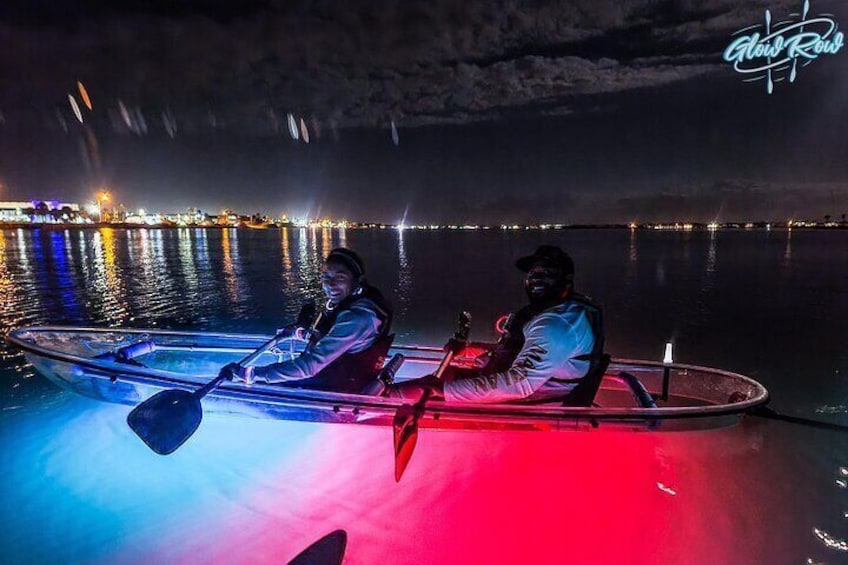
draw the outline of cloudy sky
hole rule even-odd
[[[464,2],[131,1],[118,3],[33,0],[0,5],[0,199],[56,198],[84,202],[102,185],[130,208],[177,210],[192,205],[214,212],[226,206],[246,212],[317,214],[381,221],[437,222],[559,221],[568,223],[676,219],[780,219],[848,212],[848,106],[848,51],[821,58],[799,71],[796,83],[779,82],[770,96],[763,81],[748,84],[720,56],[736,30],[762,22],[768,8],[776,21],[802,9],[801,2],[684,1]],[[848,25],[848,0],[813,1],[811,14],[829,13]],[[84,84],[93,108],[89,111],[76,81]],[[78,122],[68,94],[73,96],[84,122]],[[289,113],[301,139],[290,136]]]

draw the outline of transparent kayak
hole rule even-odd
[[[614,428],[641,431],[666,431],[708,429],[733,425],[748,412],[769,402],[768,392],[760,383],[737,373],[697,366],[622,359],[612,360],[592,407],[565,407],[558,403],[534,404],[472,404],[429,401],[419,422],[421,428],[488,430],[588,430]],[[242,359],[272,337],[265,335],[152,330],[55,327],[30,327],[13,331],[6,339],[22,351],[38,372],[65,389],[99,400],[134,406],[163,389],[193,390],[213,379],[224,364]],[[393,416],[405,401],[393,398],[302,389],[280,385],[232,383],[228,381],[203,398],[203,411],[272,419],[351,424],[392,425]],[[441,347],[396,345],[390,353],[402,353],[407,358],[397,375],[398,382],[432,372],[444,354]],[[255,361],[260,366],[286,359],[298,353],[298,344],[282,342]],[[454,360],[459,366],[470,361],[461,355]]]

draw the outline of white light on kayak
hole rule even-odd
[[[668,342],[665,346],[665,351],[663,361],[664,364],[673,364],[672,347],[672,343]]]

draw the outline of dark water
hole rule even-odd
[[[567,551],[578,561],[786,563],[848,561],[848,490],[848,443],[838,434],[771,422],[749,422],[739,428],[694,434],[513,434],[433,433],[423,435],[413,466],[399,486],[391,482],[390,436],[384,431],[209,417],[187,447],[168,459],[150,455],[123,425],[127,408],[97,403],[59,390],[29,368],[19,354],[3,348],[0,406],[1,469],[5,476],[0,562],[147,562],[284,562],[312,541],[338,527],[349,532],[348,562],[561,562]],[[750,375],[769,387],[774,407],[784,412],[848,424],[848,233],[842,231],[654,232],[625,230],[401,232],[390,230],[97,230],[78,231],[0,231],[0,328],[43,324],[181,328],[268,333],[295,315],[304,297],[320,298],[317,282],[322,257],[333,247],[346,244],[364,255],[370,280],[390,295],[396,307],[395,330],[400,341],[439,344],[451,331],[460,309],[474,313],[473,338],[491,338],[496,317],[522,304],[521,277],[511,263],[543,242],[563,245],[576,259],[578,288],[605,304],[608,350],[616,357],[660,359],[665,341],[675,342],[675,361],[718,367]]]

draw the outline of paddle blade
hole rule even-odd
[[[343,530],[336,530],[323,537],[311,545],[289,562],[288,565],[341,565],[344,556],[347,540],[347,533]]]
[[[395,459],[395,481],[399,482],[411,458],[417,443],[418,433],[418,424],[413,405],[404,404],[399,408],[394,417],[393,422],[394,449]]]
[[[166,390],[156,394],[140,404],[128,414],[127,422],[130,427],[144,442],[148,447],[158,454],[167,455],[178,449],[196,430],[202,420],[202,411],[199,399],[192,393],[181,390]]]

